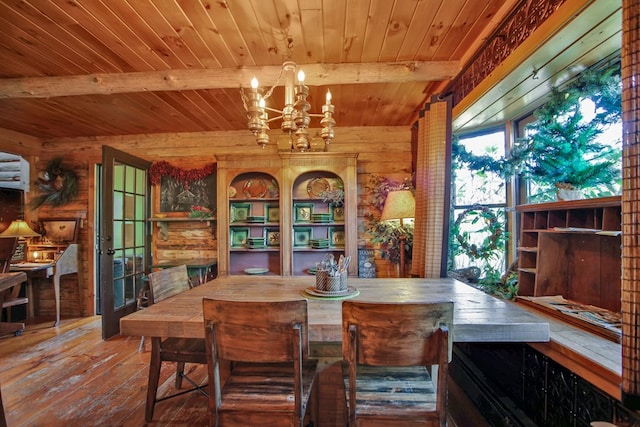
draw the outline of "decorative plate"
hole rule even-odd
[[[231,227],[230,230],[230,242],[232,248],[239,248],[244,247],[247,241],[249,234],[249,228],[245,228]]]
[[[234,186],[230,186],[228,190],[229,199],[230,198],[234,198],[236,196],[237,192],[237,191]]]
[[[294,247],[309,247],[309,241],[312,236],[312,229],[307,227],[303,228],[297,227],[294,230]]]
[[[279,215],[279,205],[277,204],[266,204],[264,208],[266,221],[270,223],[279,223],[280,220]]]
[[[230,214],[231,222],[246,222],[250,214],[251,204],[247,203],[240,203],[234,202],[236,203],[231,203],[230,210]]]
[[[250,275],[259,275],[267,273],[270,270],[267,268],[247,268],[243,271],[247,274]]]
[[[250,179],[245,182],[243,188],[243,192],[246,198],[263,198],[266,194],[268,189],[266,182],[262,179]]]
[[[308,195],[313,198],[321,198],[321,194],[330,190],[331,186],[328,180],[324,178],[314,178],[309,181],[307,188]]]

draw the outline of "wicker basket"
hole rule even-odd
[[[326,292],[330,292],[347,291],[347,273],[346,271],[342,273],[338,276],[329,276],[326,271],[318,270],[316,273],[316,290]]]
[[[316,273],[316,289],[319,291],[326,291],[326,284],[327,272],[323,270],[317,270]]]

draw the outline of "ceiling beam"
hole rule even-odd
[[[44,98],[100,94],[130,93],[152,91],[173,91],[248,87],[252,77],[257,76],[263,86],[272,86],[278,80],[282,68],[278,66],[262,66],[218,69],[176,70],[124,73],[95,74],[53,77],[33,77],[0,79],[0,99],[15,98]],[[393,83],[417,81],[436,81],[452,79],[460,70],[459,61],[442,61],[430,62],[408,61],[406,62],[371,63],[320,64],[306,64],[299,67],[305,71],[305,83],[310,86],[368,83]]]

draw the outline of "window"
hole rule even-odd
[[[553,88],[546,102],[531,115],[517,122],[517,136],[511,158],[524,179],[522,203],[555,201],[559,189],[572,189],[586,199],[621,194],[621,139],[622,135],[621,112],[621,88],[619,64],[613,64],[602,69],[589,70],[582,73],[571,83],[562,88]]]
[[[507,206],[507,181],[491,169],[488,164],[505,157],[506,136],[503,128],[492,131],[464,136],[457,139],[452,172],[453,176],[451,229],[450,242],[449,270],[470,281],[476,280],[493,282],[499,280],[505,269],[506,257],[506,221],[505,210]],[[476,160],[465,161],[472,156]]]

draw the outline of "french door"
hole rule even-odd
[[[145,275],[149,271],[150,259],[149,215],[150,209],[150,189],[148,172],[151,162],[104,145],[102,164],[102,187],[100,232],[98,240],[99,267],[100,273],[100,296],[102,316],[102,336],[106,339],[119,333],[119,319],[136,310],[136,299],[144,284]]]

